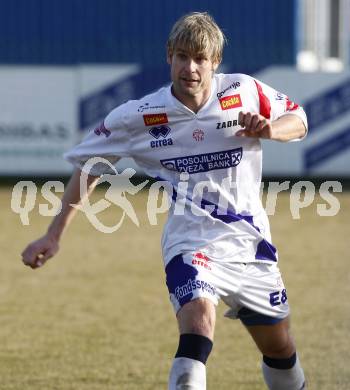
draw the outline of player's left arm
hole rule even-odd
[[[254,112],[249,112],[241,111],[239,114],[238,122],[242,129],[236,133],[237,136],[259,138],[267,139],[285,142],[303,139],[307,132],[307,117],[302,107],[290,100],[288,96],[282,93],[254,78],[250,78],[247,84],[253,104],[256,108]]]
[[[239,114],[238,124],[244,129],[238,131],[235,135],[241,137],[260,138],[274,140],[284,142],[301,139],[305,136],[307,130],[303,120],[299,117],[292,114],[284,115],[277,119],[272,121],[260,114],[248,112],[241,112]]]

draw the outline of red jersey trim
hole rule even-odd
[[[295,103],[292,101],[287,97],[286,106],[286,111],[293,111],[299,108],[299,105]]]
[[[264,94],[261,86],[258,82],[254,80],[257,88],[259,98],[260,110],[260,115],[264,116],[266,119],[270,119],[271,115],[271,105],[270,101],[266,95]]]

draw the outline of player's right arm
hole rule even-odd
[[[105,164],[97,164],[87,169],[86,164],[90,158],[96,157],[100,157],[112,164],[116,163],[120,157],[129,157],[130,141],[130,137],[127,128],[127,123],[128,112],[136,108],[129,108],[130,103],[125,103],[110,112],[101,124],[96,129],[89,132],[80,144],[77,145],[65,154],[65,158],[76,167],[64,193],[61,212],[55,217],[50,225],[46,234],[37,240],[29,244],[22,253],[22,259],[24,264],[34,269],[39,267],[58,252],[60,239],[64,231],[73,218],[77,210],[70,205],[78,205],[90,194],[97,183],[98,178],[105,173],[115,173],[113,170],[109,172],[110,168]],[[81,193],[80,184],[80,177],[82,170],[87,177],[87,189],[85,194]]]
[[[33,269],[35,269],[43,265],[46,261],[57,253],[59,249],[59,243],[62,235],[67,226],[69,225],[76,213],[77,209],[71,206],[72,204],[76,205],[81,203],[83,199],[91,194],[97,182],[98,177],[90,175],[87,175],[87,190],[85,194],[80,191],[80,180],[81,170],[77,167],[73,173],[64,193],[62,200],[62,207],[60,212],[53,220],[49,226],[47,232],[40,238],[34,241],[27,246],[22,253],[22,262]]]

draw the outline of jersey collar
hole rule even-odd
[[[177,108],[184,112],[197,116],[201,114],[202,112],[206,111],[207,107],[211,104],[213,100],[213,96],[215,96],[217,88],[217,85],[216,74],[213,75],[211,86],[211,92],[209,97],[207,101],[201,109],[196,113],[195,113],[185,105],[178,100],[172,93],[171,90],[172,84],[169,85],[167,89],[167,100],[169,101],[169,105]]]

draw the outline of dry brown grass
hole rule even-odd
[[[35,272],[23,266],[20,260],[20,253],[25,245],[44,231],[49,219],[33,211],[30,215],[30,227],[22,226],[18,216],[10,210],[11,188],[0,188],[1,235],[0,312],[0,390],[113,390],[117,389],[144,390],[166,389],[168,372],[177,343],[177,328],[165,285],[160,248],[161,225],[150,227],[145,210],[146,191],[132,198],[142,225],[138,228],[130,223],[125,223],[117,233],[110,235],[99,233],[88,223],[83,215],[79,215],[65,236],[60,253],[43,268]],[[280,195],[276,216],[271,218],[274,243],[279,247],[280,263],[288,289],[292,312],[293,330],[311,389],[328,390],[350,389],[349,327],[350,323],[349,238],[350,193],[336,194],[341,203],[341,211],[337,216],[328,218],[317,216],[315,205],[301,211],[301,220],[291,220],[288,194]],[[215,346],[208,364],[208,389],[231,390],[264,390],[260,370],[260,357],[248,335],[239,322],[222,318],[224,307],[219,305]],[[112,207],[104,214],[105,221],[113,222],[118,210]]]

